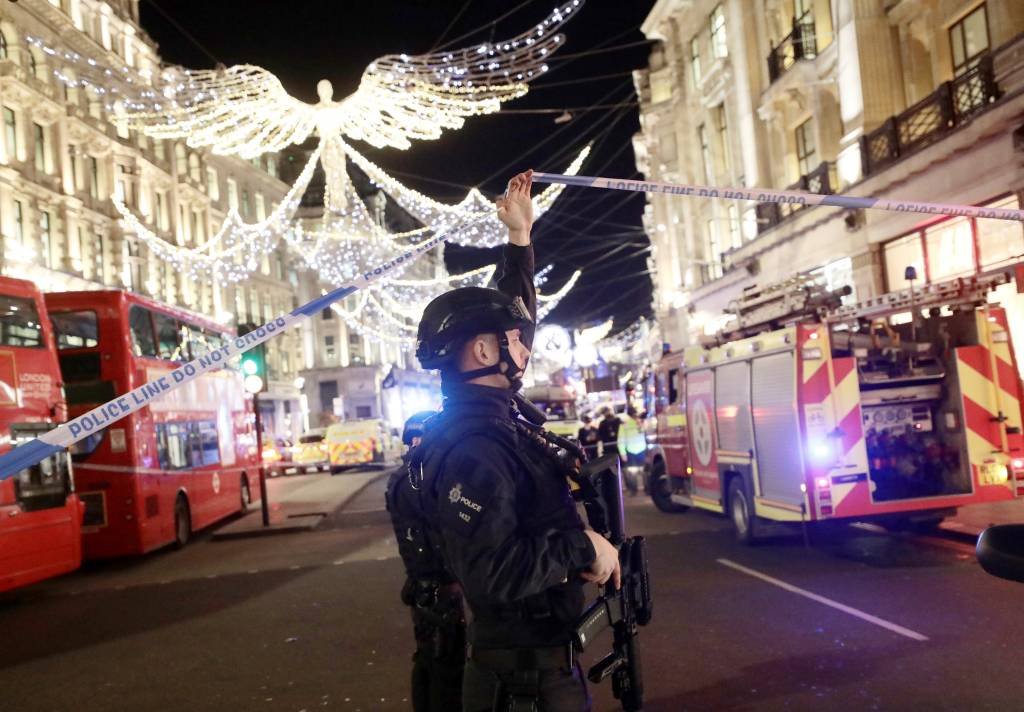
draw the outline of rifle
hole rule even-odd
[[[576,626],[574,646],[582,651],[601,633],[611,627],[613,634],[612,651],[589,669],[588,679],[596,685],[611,675],[614,697],[619,700],[626,712],[637,712],[643,708],[643,686],[641,666],[637,644],[638,626],[647,625],[651,620],[653,604],[649,578],[645,539],[641,536],[626,537],[622,491],[621,466],[617,455],[608,455],[588,462],[584,451],[578,444],[541,429],[547,417],[534,405],[517,393],[514,401],[529,430],[563,452],[566,471],[576,486],[573,492],[574,499],[583,503],[591,529],[607,538],[618,550],[621,570],[621,588],[616,590],[612,581],[605,585],[596,601],[587,608]],[[569,465],[568,460],[578,460],[582,465],[578,468]]]

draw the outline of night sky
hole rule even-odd
[[[491,197],[503,191],[505,182],[514,172],[528,168],[560,173],[583,145],[592,140],[596,145],[581,174],[638,178],[630,139],[639,130],[631,70],[645,66],[649,47],[639,29],[655,0],[587,0],[581,13],[562,28],[568,42],[550,62],[551,71],[522,98],[504,105],[506,112],[467,119],[463,130],[446,132],[439,141],[415,142],[409,151],[376,150],[356,141],[356,147],[408,185],[445,202],[456,202],[474,184]],[[373,59],[388,53],[420,54],[434,48],[459,48],[492,39],[506,39],[536,24],[556,6],[555,0],[339,0],[275,2],[264,0],[140,0],[142,25],[157,43],[164,61],[199,68],[245,63],[258,64],[275,73],[294,97],[315,102],[315,84],[320,77],[332,80],[336,100],[355,90],[363,70]],[[617,331],[650,312],[652,287],[646,262],[649,244],[641,225],[643,195],[570,187],[534,229],[539,268],[552,262],[556,267],[543,291],[553,291],[580,267],[585,275],[547,321],[574,327],[614,316]],[[493,251],[448,247],[449,268],[457,271],[497,260]],[[566,107],[573,115],[572,121],[557,125],[554,120]],[[557,113],[518,113],[525,110],[556,109]]]

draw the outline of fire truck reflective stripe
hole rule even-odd
[[[991,380],[991,371],[990,367],[991,357],[990,351],[981,345],[968,348],[958,349],[958,355],[963,362],[969,366],[987,381]],[[1002,358],[1001,359],[994,348],[995,355],[997,379],[1002,390],[1006,394],[1017,401],[1018,397],[1016,383],[1016,373],[1014,367]]]
[[[817,365],[817,369],[810,373],[806,372],[809,370],[807,362],[803,364],[805,370],[804,381],[801,391],[803,396],[804,403],[820,404],[824,402],[831,392],[829,384],[827,366],[824,360]]]
[[[817,594],[798,587],[726,559],[717,559],[717,562],[727,567],[783,589],[787,591],[830,607],[908,638],[921,642],[928,641],[928,637],[920,633]]]
[[[995,449],[1000,449],[1001,441],[998,429],[998,424],[992,420],[993,416],[989,411],[977,403],[965,394],[963,398],[965,422],[970,432],[984,439]]]
[[[146,406],[166,393],[193,381],[201,374],[221,368],[225,361],[256,346],[289,329],[301,320],[319,312],[329,304],[396,272],[401,272],[412,262],[447,240],[451,234],[490,217],[489,215],[453,226],[449,232],[438,234],[369,271],[360,274],[349,284],[338,288],[299,307],[288,314],[274,319],[244,335],[228,340],[224,346],[204,354],[150,382],[93,409],[27,443],[19,446],[0,456],[0,481],[12,477],[23,469],[39,462],[60,449],[64,449],[128,415]]]
[[[539,172],[533,174],[534,183],[555,183],[635,192],[658,193],[694,197],[717,198],[757,202],[771,202],[811,206],[818,205],[851,208],[867,208],[899,212],[963,216],[1019,221],[1024,220],[1024,211],[1012,209],[991,208],[954,204],[945,204],[842,195],[825,195],[802,191],[735,187],[718,187],[699,185],[689,185],[587,176],[570,176]]]

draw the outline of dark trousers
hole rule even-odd
[[[438,625],[417,608],[413,608],[413,617],[417,643],[417,648],[413,656],[412,683],[412,709],[416,712],[450,712],[461,708],[463,673],[465,658],[465,626],[460,620]]]
[[[571,669],[567,667],[539,671],[539,681],[538,712],[591,712],[591,702],[580,666],[577,662]],[[508,702],[505,692],[513,680],[514,670],[492,670],[471,659],[466,661],[463,683],[463,712],[505,712]]]

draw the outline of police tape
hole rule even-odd
[[[803,206],[829,206],[843,208],[855,208],[938,215],[961,216],[1005,220],[1024,221],[1024,210],[985,207],[839,195],[835,194],[826,195],[802,191],[747,188],[714,187],[698,185],[686,185],[600,177],[578,176],[534,172],[533,181],[540,183],[554,183],[637,192],[654,193],[705,198],[717,198],[758,202],[782,203]]]
[[[204,354],[168,373],[48,431],[33,440],[18,446],[0,456],[0,481],[7,479],[138,410],[171,391],[207,372],[223,366],[228,360],[266,341],[304,319],[317,314],[333,303],[350,295],[413,261],[443,242],[457,229],[465,228],[466,222],[444,233],[411,247],[408,251],[361,275],[351,282],[303,305],[286,315],[280,316],[248,333],[229,340],[224,346]]]

